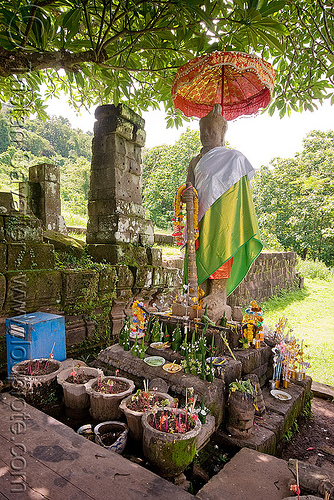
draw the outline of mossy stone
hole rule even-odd
[[[55,250],[59,252],[67,253],[79,258],[81,257],[84,251],[84,243],[80,240],[64,235],[55,231],[49,230],[45,230],[43,234],[44,241],[53,245]]]

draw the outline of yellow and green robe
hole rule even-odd
[[[222,147],[216,147],[204,155],[197,164],[194,171],[195,185],[199,198],[199,244],[196,253],[198,284],[202,283],[226,262],[233,257],[233,261],[230,277],[227,281],[227,295],[233,292],[246,275],[252,263],[260,253],[262,248],[256,216],[251,193],[250,179],[254,174],[254,169],[242,153]],[[185,277],[187,282],[187,259],[185,259]]]

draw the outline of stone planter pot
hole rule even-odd
[[[127,441],[128,429],[127,425],[121,422],[115,421],[107,421],[101,423],[94,427],[95,440],[97,444],[101,445],[103,447],[116,453],[120,454],[124,451]],[[118,438],[111,444],[107,444],[109,439],[111,439],[110,435],[116,432],[117,433],[121,432]]]
[[[36,404],[41,404],[47,402],[52,392],[56,393],[58,386],[56,379],[61,370],[61,362],[53,359],[49,361],[49,364],[55,368],[52,372],[39,375],[31,375],[21,372],[27,368],[29,363],[35,365],[38,361],[43,367],[49,360],[45,358],[38,358],[40,359],[25,360],[18,363],[13,366],[10,378],[13,388],[16,390],[17,394],[23,396],[29,402]]]
[[[199,418],[195,423],[194,428],[188,432],[184,433],[167,433],[154,428],[150,424],[153,420],[153,413],[146,413],[142,416],[143,434],[143,451],[145,456],[162,477],[172,477],[181,474],[186,467],[193,461],[196,451],[197,437],[201,429],[201,424]],[[172,410],[178,414],[185,414],[184,410]]]
[[[86,385],[86,390],[90,400],[90,413],[93,418],[100,421],[118,420],[121,417],[122,413],[119,407],[120,402],[134,391],[135,386],[133,381],[122,377],[118,377],[117,380],[127,384],[127,389],[121,392],[113,394],[114,393],[103,393],[96,390],[97,382],[96,380],[89,381]],[[103,379],[105,381],[109,379],[114,380],[114,376],[110,376]]]
[[[143,411],[136,411],[128,408],[128,404],[130,404],[132,400],[132,394],[122,401],[119,407],[121,411],[122,410],[126,417],[128,428],[129,426],[130,434],[131,438],[141,442],[143,436],[142,415],[147,412]],[[170,404],[175,400],[167,394],[163,393],[157,392],[158,400],[161,401],[168,399]]]
[[[229,433],[233,436],[241,438],[245,438],[250,437],[253,433],[254,413],[255,415],[254,398],[250,395],[241,393],[240,391],[236,391],[229,394],[228,402],[227,421],[226,428]]]
[[[63,389],[64,399],[64,403],[66,407],[73,409],[83,409],[89,407],[89,397],[86,391],[86,385],[88,382],[80,384],[73,383],[66,381],[72,372],[74,368],[69,368],[61,371],[57,376],[57,382],[61,385]],[[90,380],[97,380],[97,377],[103,375],[102,370],[96,368],[88,367],[81,367],[77,370],[79,374],[94,375],[94,379]]]

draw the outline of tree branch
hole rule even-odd
[[[35,52],[9,51],[1,47],[0,48],[0,77],[7,77],[16,74],[24,74],[29,72],[52,68],[57,70],[62,68],[71,72],[78,72],[80,63],[91,62],[100,63],[104,62],[105,58],[100,57],[98,61],[93,50],[89,50],[84,52],[72,53],[64,50],[52,52]]]

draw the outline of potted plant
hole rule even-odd
[[[143,430],[143,451],[145,456],[163,477],[172,477],[181,474],[186,467],[193,461],[196,451],[197,437],[201,428],[201,423],[196,414],[191,411],[186,411],[175,408],[165,408],[143,414],[142,418]]]
[[[14,365],[10,376],[13,388],[15,389],[18,394],[24,396],[28,402],[32,402],[36,404],[40,404],[47,399],[50,392],[57,392],[57,385],[56,378],[61,369],[61,362],[57,360],[52,359],[52,352],[49,358],[44,358],[24,360]]]
[[[120,401],[133,392],[135,387],[133,381],[121,377],[117,377],[118,370],[116,370],[115,376],[108,376],[106,377],[100,376],[95,380],[88,381],[85,388],[90,399],[90,413],[93,418],[100,421],[117,420],[120,418],[121,414],[119,407]]]
[[[114,452],[120,454],[124,451],[127,441],[128,429],[127,425],[122,422],[114,421],[107,421],[101,423],[94,427],[95,441],[100,445],[105,448]]]
[[[254,416],[256,407],[256,401],[254,395],[254,388],[249,379],[245,380],[237,380],[230,383],[229,388],[228,409],[226,430],[232,435],[237,437],[246,438],[252,435],[253,431]]]
[[[86,391],[86,385],[88,381],[100,377],[104,374],[100,369],[78,365],[74,367],[62,370],[57,377],[57,382],[63,387],[64,403],[66,407],[74,409],[83,409],[89,407],[89,397]]]
[[[148,390],[148,385],[147,381],[144,381],[144,390],[138,390],[134,395],[130,395],[121,402],[120,407],[126,417],[131,437],[139,442],[142,439],[143,431],[141,416],[146,412],[151,411],[155,408],[161,408],[169,406],[174,402],[173,398],[167,394]]]

